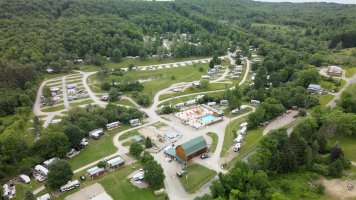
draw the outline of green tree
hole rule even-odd
[[[343,163],[341,159],[338,159],[334,161],[329,165],[329,175],[335,178],[340,178],[342,175],[342,173],[344,169]]]
[[[78,146],[83,138],[84,138],[85,134],[83,130],[81,130],[78,126],[70,124],[64,128],[64,132],[65,134],[68,138],[71,145],[71,148],[74,148]]]
[[[35,196],[34,195],[31,191],[26,191],[25,195],[24,200],[36,200]]]
[[[119,96],[119,90],[116,88],[112,87],[111,89],[110,87],[109,94],[109,101],[112,102],[116,102],[114,101],[118,100]]]
[[[122,60],[122,53],[119,49],[115,49],[113,52],[112,60],[115,62],[121,62]]]
[[[106,164],[105,161],[99,161],[97,165],[97,167],[102,168],[106,168]]]
[[[159,189],[163,187],[164,187],[164,182],[165,176],[162,167],[154,160],[151,160],[147,161],[144,167],[145,174],[144,178],[145,182],[155,189]]]
[[[145,141],[145,147],[147,148],[151,148],[153,146],[150,138],[149,139],[148,135]]]
[[[51,91],[49,87],[46,85],[43,87],[43,95],[45,98],[49,98],[53,95],[51,95]]]
[[[131,144],[129,149],[129,153],[134,156],[134,157],[139,158],[144,149],[143,149],[142,145],[136,142],[135,142]]]
[[[33,119],[33,133],[35,137],[35,138],[39,138],[41,134],[43,123],[43,121],[37,116],[36,115]]]
[[[72,179],[73,175],[73,170],[72,172],[71,167],[66,160],[56,160],[54,163],[49,166],[48,171],[49,169],[48,175],[46,181],[46,186],[47,186],[53,189],[56,189],[65,184]]]
[[[52,132],[47,132],[43,134],[42,133],[41,139],[36,142],[34,146],[35,151],[43,158],[46,159],[54,157],[65,158],[66,154],[70,149],[70,143],[68,138],[64,133],[60,132],[54,132],[50,131]]]

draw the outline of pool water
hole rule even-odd
[[[217,119],[218,118],[212,115],[208,115],[206,116],[205,116],[199,119],[204,123],[208,123]]]

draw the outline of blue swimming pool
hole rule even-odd
[[[200,120],[204,123],[208,123],[216,120],[219,119],[219,118],[212,115],[206,115],[208,116],[201,117]]]

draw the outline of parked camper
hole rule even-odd
[[[240,108],[240,110],[244,110],[247,109],[248,106],[244,105],[241,105]]]
[[[105,94],[101,96],[101,100],[106,101],[108,100],[109,96],[108,94]]]
[[[253,105],[259,105],[260,103],[260,101],[256,100],[252,100],[249,102]]]
[[[101,138],[101,137],[104,133],[103,128],[100,128],[93,130],[89,132],[89,136],[92,138],[97,140]]]
[[[120,123],[121,122],[118,121],[114,122],[106,124],[106,128],[109,130],[115,129],[119,127],[120,127]]]
[[[49,194],[47,193],[39,197],[37,197],[37,200],[50,200],[51,198]]]
[[[246,133],[247,127],[243,127],[238,133],[241,135],[244,135]]]
[[[66,184],[60,187],[60,191],[63,192],[65,192],[73,189],[80,186],[80,182],[77,180],[73,180],[75,181],[70,181]]]
[[[205,79],[210,79],[212,77],[209,75],[202,75],[202,77],[200,78]]]
[[[243,136],[239,134],[237,138],[234,139],[234,142],[239,143],[241,143],[243,138]]]
[[[173,92],[182,92],[182,88],[175,88],[174,87]]]
[[[175,105],[175,107],[180,108],[184,106],[186,104],[182,103],[179,103]]]
[[[233,114],[237,114],[239,110],[238,108],[235,109],[230,112]]]
[[[204,97],[204,95],[198,95],[193,99],[198,100]]]
[[[137,126],[141,125],[140,119],[133,119],[129,121],[131,126]]]
[[[248,123],[249,122],[242,122],[244,123],[240,124],[240,127],[247,127]]]
[[[132,178],[134,181],[138,181],[143,180],[144,176],[144,172],[142,171],[138,173],[133,176]]]
[[[59,160],[59,158],[52,158],[43,162],[44,166],[48,168],[54,161]]]
[[[223,106],[228,104],[228,100],[220,100],[220,105]]]
[[[210,106],[214,106],[218,103],[214,102],[208,102],[207,105]]]
[[[239,151],[241,148],[241,143],[238,143],[234,146],[233,151],[235,152]]]
[[[194,99],[192,100],[190,100],[185,103],[185,105],[192,105],[196,104],[196,100]]]

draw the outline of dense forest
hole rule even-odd
[[[120,62],[128,56],[137,56],[142,59],[161,54],[167,50],[163,46],[163,39],[171,41],[170,54],[175,57],[225,55],[229,47],[232,51],[239,46],[244,56],[252,56],[247,52],[250,47],[258,49],[257,53],[264,58],[264,62],[252,66],[257,75],[253,85],[236,90],[234,94],[225,93],[226,98],[237,99],[243,94],[247,99],[255,99],[265,101],[250,118],[250,126],[253,127],[264,121],[272,119],[293,106],[308,108],[318,105],[318,100],[308,94],[305,88],[309,83],[316,83],[321,79],[315,67],[333,63],[325,58],[328,53],[342,49],[356,46],[356,6],[320,3],[314,4],[266,3],[243,0],[178,0],[174,2],[164,2],[72,0],[0,0],[0,117],[0,177],[28,171],[30,167],[41,160],[54,156],[63,157],[65,152],[77,143],[71,144],[68,137],[75,137],[75,141],[90,129],[99,127],[108,122],[119,120],[125,123],[132,117],[140,118],[142,114],[136,110],[127,110],[123,108],[109,107],[105,109],[79,110],[70,112],[60,125],[42,131],[38,128],[37,133],[44,136],[36,143],[23,137],[23,133],[30,133],[27,125],[38,86],[42,80],[46,68],[51,68],[57,72],[66,72],[77,67],[76,59],[84,59],[85,64],[103,66],[108,62]],[[313,128],[308,137],[297,131],[291,139],[286,139],[286,134],[283,129],[269,137],[279,144],[277,151],[282,151],[277,155],[286,157],[286,148],[296,140],[301,142],[297,144],[315,150],[312,163],[306,160],[297,160],[293,158],[288,166],[283,163],[263,163],[257,160],[259,153],[253,166],[248,166],[246,170],[267,170],[266,174],[254,174],[254,177],[271,175],[275,172],[291,172],[307,165],[312,170],[332,175],[331,170],[324,167],[339,159],[343,168],[348,166],[340,153],[337,158],[319,159],[320,155],[326,156],[332,150],[322,146],[323,138],[318,138],[318,131],[329,125],[327,120],[337,119],[340,126],[334,127],[336,131],[343,128],[352,133],[356,133],[352,124],[342,125],[355,117],[354,92],[350,91],[344,94],[339,106],[347,113],[339,112],[331,113],[335,118],[329,117],[318,123],[318,118],[311,119]],[[213,191],[214,197],[220,196],[229,198],[231,191],[220,190],[226,185],[223,180],[230,177],[221,176]],[[318,144],[318,150],[312,148],[316,140]],[[299,156],[310,152],[293,152]],[[135,86],[138,91],[142,90],[140,85]],[[271,90],[265,88],[271,84]],[[39,153],[35,158],[32,153]],[[151,40],[145,40],[148,35]],[[268,83],[266,78],[269,73]]]

